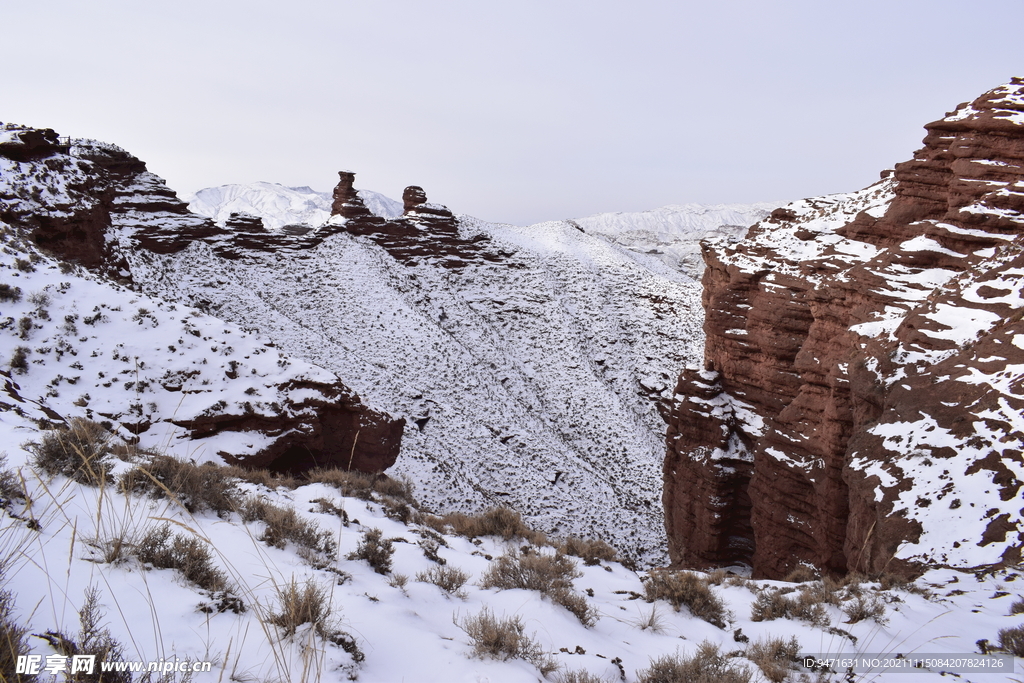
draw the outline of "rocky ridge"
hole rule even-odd
[[[1021,379],[1024,368],[1024,255],[1024,80],[1014,79],[929,125],[923,148],[876,184],[856,193],[803,200],[778,210],[751,228],[743,242],[709,241],[704,245],[705,354],[703,367],[687,369],[680,378],[668,433],[669,450],[664,463],[664,502],[670,554],[675,564],[705,567],[742,563],[751,565],[756,576],[779,578],[804,563],[831,572],[919,571],[921,566],[981,567],[1019,562],[1024,538],[1019,490],[1024,479],[1024,424]]]

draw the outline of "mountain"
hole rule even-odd
[[[669,422],[669,450],[664,466],[666,520],[672,561],[682,566],[751,565],[756,576],[780,578],[804,563],[832,572],[920,572],[925,566],[998,567],[1020,562],[1024,536],[1020,492],[1024,476],[1024,322],[1024,236],[1024,80],[1014,79],[928,125],[923,148],[876,184],[858,192],[799,201],[779,209],[752,227],[742,241],[710,240],[704,244],[705,347],[703,364],[683,371]]]

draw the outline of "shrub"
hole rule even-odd
[[[22,290],[18,287],[13,287],[5,283],[0,283],[0,302],[16,302],[20,300],[22,295]]]
[[[74,636],[70,636],[60,631],[47,631],[44,635],[33,634],[45,640],[59,653],[66,656],[85,655],[93,655],[96,662],[123,662],[124,646],[113,638],[108,629],[101,627],[103,615],[99,608],[99,592],[94,586],[85,591],[85,601],[79,611],[80,631]],[[100,672],[98,665],[91,676],[83,674],[74,680],[101,683],[132,683],[131,673],[127,671],[116,671]]]
[[[783,580],[787,582],[796,583],[803,583],[813,581],[818,578],[813,568],[803,564],[801,564],[788,573]]]
[[[31,350],[27,347],[23,346],[16,347],[11,356],[10,365],[11,371],[20,374],[24,374],[28,369],[28,364],[27,357]]]
[[[656,660],[652,660],[650,668],[638,672],[637,683],[749,683],[752,674],[744,667],[729,661],[727,657],[719,652],[719,647],[705,640],[698,648],[697,652],[692,657],[682,657],[678,655],[666,655]]]
[[[198,465],[165,455],[152,455],[147,462],[124,473],[119,481],[123,491],[140,494],[147,493],[155,498],[172,497],[191,513],[211,510],[221,515],[237,508],[238,504],[234,494],[234,483],[228,475],[228,469],[209,463]]]
[[[709,586],[706,580],[691,572],[653,571],[645,583],[645,598],[649,603],[661,599],[668,601],[677,612],[684,604],[693,615],[724,630],[726,613],[724,603]]]
[[[617,550],[602,540],[598,539],[585,539],[569,536],[561,546],[559,550],[564,554],[579,557],[583,560],[585,565],[590,566],[598,565],[602,561],[614,562],[617,557]]]
[[[870,618],[883,625],[886,623],[885,615],[886,609],[884,603],[875,596],[869,599],[859,594],[852,600],[846,603],[843,607],[843,611],[848,618],[848,623],[855,623]]]
[[[783,618],[791,618],[803,620],[820,627],[828,624],[828,613],[823,603],[835,599],[835,593],[825,592],[818,586],[805,587],[795,598],[790,598],[780,590],[768,588],[760,592],[752,605],[751,621],[768,621]]]
[[[227,589],[227,577],[213,565],[211,554],[205,543],[196,537],[177,534],[172,535],[168,524],[164,524],[145,534],[135,551],[135,555],[141,562],[150,564],[157,568],[179,570],[187,580],[203,589],[211,591],[219,591]]]
[[[112,435],[98,423],[82,418],[72,418],[67,426],[62,426],[44,433],[41,442],[31,442],[24,445],[33,455],[32,461],[35,466],[51,475],[64,475],[79,483],[97,486],[103,483],[108,483],[113,480],[107,473],[108,448]]]
[[[537,545],[546,544],[546,538],[543,533],[535,531],[526,526],[518,512],[506,507],[495,507],[476,515],[468,515],[461,513],[449,513],[432,525],[438,532],[449,528],[456,534],[470,539],[486,536],[499,536],[505,540],[521,538]]]
[[[584,670],[570,670],[566,671],[560,671],[555,678],[556,683],[609,683],[608,678],[601,678]]]
[[[31,317],[23,316],[18,321],[18,325],[19,337],[22,339],[27,339],[31,331],[33,324]]]
[[[312,581],[308,581],[301,585],[293,578],[286,585],[277,588],[277,609],[270,612],[268,621],[283,630],[285,637],[295,634],[299,627],[309,623],[318,635],[325,636],[329,633],[328,620],[332,610],[330,598],[325,588]]]
[[[29,629],[18,624],[14,617],[14,613],[16,605],[14,595],[7,591],[0,591],[0,679],[9,682],[34,680],[35,677],[16,673],[16,665],[19,656],[30,654],[30,646],[28,642]]]
[[[524,626],[519,616],[498,619],[485,607],[479,614],[465,618],[461,623],[455,622],[473,641],[473,655],[479,658],[491,658],[503,661],[516,658],[531,662],[545,676],[557,670],[558,665],[551,657],[546,655],[540,645],[524,632]]]
[[[328,532],[321,530],[316,524],[299,517],[294,509],[278,507],[261,498],[249,496],[242,503],[240,513],[243,521],[263,521],[266,527],[258,539],[271,546],[283,549],[289,540],[298,546],[300,555],[312,564],[323,564],[322,558],[335,559],[337,554],[337,545],[332,535]]]
[[[446,566],[435,566],[428,570],[417,574],[416,580],[433,584],[448,594],[463,599],[467,596],[462,588],[469,579],[469,575],[458,568]]]
[[[1024,623],[1020,626],[1002,629],[998,633],[999,642],[1001,647],[1006,651],[1017,657],[1024,657]]]
[[[557,552],[553,555],[534,553],[525,554],[514,550],[495,560],[481,578],[481,587],[487,588],[536,590],[556,604],[563,606],[576,616],[583,625],[588,627],[596,623],[597,612],[584,598],[573,591],[573,580],[581,575],[573,561],[565,555]]]
[[[1024,599],[1020,599],[1011,604],[1009,615],[1015,615],[1024,613]]]
[[[354,471],[318,468],[310,471],[305,475],[309,482],[322,483],[336,487],[344,495],[370,501],[374,500],[374,493],[392,499],[396,505],[405,504],[416,508],[418,504],[413,493],[413,483],[406,477],[392,478],[380,473],[370,474]]]
[[[392,556],[394,552],[393,543],[390,539],[382,539],[382,531],[376,527],[368,530],[355,551],[348,556],[348,560],[366,560],[377,574],[387,574],[391,569]]]
[[[769,637],[756,641],[747,648],[746,657],[758,666],[768,680],[774,683],[781,683],[787,676],[792,668],[792,663],[797,661],[800,648],[799,644],[794,636],[787,641],[779,637]]]

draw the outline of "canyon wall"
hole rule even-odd
[[[923,148],[876,184],[857,192],[798,201],[753,226],[743,241],[709,240],[703,245],[706,348],[703,367],[685,369],[679,380],[669,425],[663,496],[670,553],[674,565],[704,568],[738,563],[752,565],[755,576],[780,578],[801,564],[832,573],[894,571],[910,575],[924,565],[979,567],[1019,561],[1024,539],[1019,491],[1024,475],[1024,324],[1020,321],[1024,304],[1024,80],[1014,79],[928,125]]]

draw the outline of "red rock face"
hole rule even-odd
[[[683,372],[670,420],[664,496],[671,558],[678,565],[709,567],[739,562],[751,564],[757,576],[780,578],[802,563],[831,572],[896,570],[911,573],[924,564],[993,565],[1019,557],[1024,527],[1019,491],[1024,475],[1024,392],[1019,382],[1024,366],[1024,334],[1020,334],[1024,266],[1020,254],[1024,215],[1024,81],[1014,80],[929,126],[924,148],[879,183],[859,192],[796,202],[752,227],[743,243],[708,242],[705,246],[704,300],[707,338],[704,369]]]

